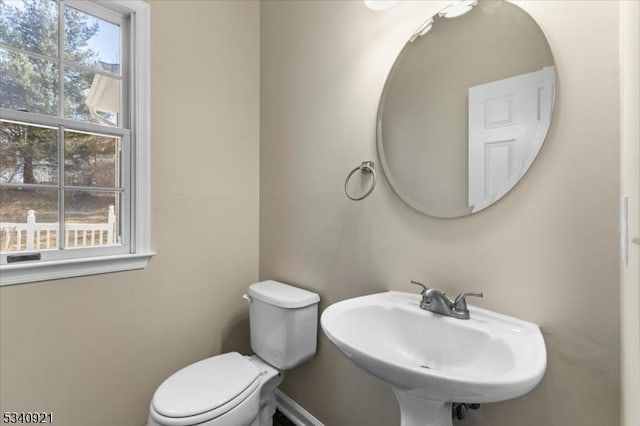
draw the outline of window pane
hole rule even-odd
[[[120,194],[116,192],[103,192],[66,190],[65,195],[65,248],[74,248],[120,244],[119,223],[118,215]]]
[[[0,106],[16,110],[52,115],[58,115],[58,66],[52,62],[0,49]]]
[[[0,2],[0,42],[13,47],[54,57],[57,57],[58,39],[58,4],[52,0],[5,0]]]
[[[65,185],[82,186],[119,187],[120,183],[120,138],[69,131],[65,131]]]
[[[106,125],[115,126],[119,124],[120,108],[120,80],[100,74],[84,71],[77,68],[65,68],[65,117],[73,119]]]
[[[68,6],[65,9],[65,59],[93,68],[99,68],[120,75],[120,27],[114,23],[108,22]]]
[[[51,189],[10,188],[0,186],[0,252],[10,252],[30,250],[56,249],[58,244],[57,236],[58,232],[58,190]]]
[[[0,183],[57,184],[58,180],[58,133],[57,129],[14,123],[0,120]]]

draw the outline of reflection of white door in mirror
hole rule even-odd
[[[473,212],[481,210],[500,198],[513,187],[528,169],[539,151],[550,125],[554,100],[553,95],[555,91],[555,71],[553,66],[548,66],[540,70],[476,86],[469,88],[469,123],[468,202]]]

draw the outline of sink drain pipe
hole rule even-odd
[[[475,410],[479,408],[481,404],[474,403],[470,404],[466,403],[455,403],[455,401],[452,405],[452,419],[456,419],[460,420],[464,419],[469,409]]]

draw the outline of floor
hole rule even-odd
[[[273,426],[295,426],[295,424],[290,420],[282,413],[278,410],[277,409],[273,417]]]

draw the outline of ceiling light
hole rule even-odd
[[[477,0],[459,0],[439,12],[439,16],[447,18],[454,18],[463,15],[468,12],[477,4]]]
[[[365,5],[371,10],[380,11],[388,9],[395,5],[398,1],[399,0],[364,0]]]
[[[431,30],[431,29],[433,25],[433,18],[430,18],[422,24],[414,33],[410,39],[411,40],[408,41],[413,42],[418,38],[424,35]]]

